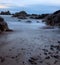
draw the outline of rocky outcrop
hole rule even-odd
[[[44,20],[46,23],[47,24],[53,26],[60,26],[60,10],[58,11],[57,11],[52,14],[51,14],[44,18]]]
[[[10,11],[5,11],[7,12],[1,11],[0,15],[11,15]]]
[[[16,13],[12,16],[15,17],[16,17],[20,19],[26,19],[27,15],[28,14],[24,11],[23,11]]]
[[[43,14],[39,15],[35,14],[30,15],[30,18],[33,19],[42,19],[49,15],[50,14]]]
[[[1,16],[0,18],[0,32],[7,31],[13,31],[9,29],[7,24]]]
[[[12,17],[16,17],[20,19],[28,19],[26,18],[35,19],[42,19],[46,17],[46,16],[50,14],[40,14],[42,15],[34,14],[28,14],[24,11],[22,11],[20,12],[15,13]]]

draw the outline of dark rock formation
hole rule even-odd
[[[60,13],[60,10],[57,11],[52,14],[56,14]]]
[[[1,11],[0,15],[11,15],[10,11],[5,11],[7,12]]]
[[[13,15],[13,17],[18,17],[20,19],[26,19],[27,15],[28,14],[24,11],[20,11],[22,12],[18,12]]]
[[[35,18],[37,19],[42,19],[49,15],[50,14],[40,14],[42,15],[37,15],[39,16]]]
[[[53,26],[60,26],[60,10],[59,10],[55,12],[54,13],[49,15],[44,18],[44,20],[46,23],[47,24]]]
[[[40,14],[42,15],[34,14],[28,14],[24,11],[20,11],[22,12],[18,12],[12,15],[14,16],[11,17],[18,17],[20,19],[24,19],[28,18],[35,19],[42,19],[46,17],[46,16],[50,14]]]
[[[7,31],[13,31],[9,29],[7,24],[1,16],[0,18],[0,32]]]
[[[43,19],[44,18],[48,15],[50,14],[43,14],[39,15],[35,14],[33,14],[29,16],[31,17],[29,18],[36,19]]]
[[[34,19],[35,19],[39,16],[36,14],[31,14],[29,17],[29,18]]]

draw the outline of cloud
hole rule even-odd
[[[12,8],[10,7],[14,8],[12,7],[17,7],[17,5],[10,3],[0,3],[0,8]]]
[[[23,6],[33,5],[38,4],[47,5],[60,6],[60,0],[0,0],[0,3],[11,3],[12,5]]]
[[[27,11],[29,13],[39,13],[37,14],[42,13],[48,13],[46,12],[50,13],[55,11],[59,9],[60,9],[60,0],[0,0],[0,11],[5,11],[9,10],[14,13],[15,12],[23,10]]]
[[[6,6],[2,5],[0,5],[0,8],[8,8]]]
[[[24,0],[20,2],[25,5],[34,5],[38,4],[42,5],[46,5],[50,6],[48,5],[56,6],[60,6],[60,0]]]
[[[37,4],[41,5],[54,6],[60,6],[60,0],[0,0],[0,8],[4,8],[7,7],[5,8],[10,7],[27,7],[35,5],[39,5]]]
[[[1,3],[0,4],[0,8],[8,8],[7,4]]]

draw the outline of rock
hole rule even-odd
[[[8,31],[12,31],[8,28],[8,26],[7,24],[2,17],[0,17],[0,32],[6,31],[10,30]]]
[[[46,56],[48,57],[45,57],[45,59],[50,59],[50,56]]]
[[[25,64],[24,60],[22,63]]]
[[[50,49],[53,50],[55,47],[56,50],[60,51],[60,46],[58,45],[51,45]]]
[[[33,60],[39,60],[37,58],[33,57],[30,58]]]
[[[59,10],[55,12],[54,13],[49,15],[44,18],[44,22],[45,21],[47,25],[56,26],[58,26],[59,28],[60,24],[60,10]]]
[[[54,64],[55,64],[59,61],[55,60]]]
[[[58,52],[60,51],[56,51],[56,54],[60,53]]]
[[[40,23],[38,20],[37,23]]]
[[[49,52],[47,53],[51,55],[52,53],[53,52]]]
[[[30,23],[33,22],[29,20],[25,22]]]
[[[38,58],[35,58],[31,57],[29,60],[30,63],[33,64],[38,64],[36,63],[37,59]]]
[[[59,59],[59,55],[54,55],[52,56],[56,59]]]
[[[19,17],[18,15],[18,19],[27,19],[27,17],[25,16],[20,15]]]
[[[43,27],[43,29],[54,29],[54,27],[52,26],[47,26]]]
[[[33,60],[29,59],[29,62],[32,64],[38,64]]]
[[[52,47],[50,47],[50,50],[54,51],[54,48]]]
[[[57,11],[52,14],[56,14],[60,13],[60,10]]]
[[[10,57],[13,59],[15,59],[15,57]]]
[[[5,31],[9,32],[12,32],[14,30],[9,29]]]
[[[60,46],[58,45],[56,46],[55,46],[58,51],[60,51]]]
[[[10,11],[4,11],[6,12],[2,11],[1,11],[0,15],[11,15]]]
[[[43,61],[38,61],[41,63],[43,63]]]
[[[12,17],[17,17],[19,19],[26,19],[28,14],[24,11],[19,12],[15,13]]]
[[[20,21],[22,20],[17,20]]]
[[[9,49],[9,51],[12,51],[12,49]]]
[[[44,51],[44,55],[47,55],[46,51],[45,53]]]
[[[46,24],[49,25],[54,26],[53,15],[52,14],[48,15],[47,18],[46,16],[44,21],[46,21]],[[52,21],[53,21],[53,22],[52,23]]]
[[[34,19],[42,19],[46,17],[46,16],[50,14],[43,14],[39,15],[35,14],[33,14],[29,16],[31,17],[29,18]]]
[[[47,65],[52,65],[48,62],[46,62]]]
[[[57,42],[60,43],[60,41]]]
[[[45,52],[48,52],[48,50],[46,49],[41,49]]]

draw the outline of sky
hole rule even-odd
[[[54,12],[52,11],[59,10],[60,8],[60,0],[0,0],[0,10],[8,9],[12,10],[12,9],[16,10],[14,9],[19,10],[19,9],[22,10],[30,11],[30,9],[33,14],[34,10],[36,12],[38,12],[38,10],[41,10],[42,12],[47,11]]]

